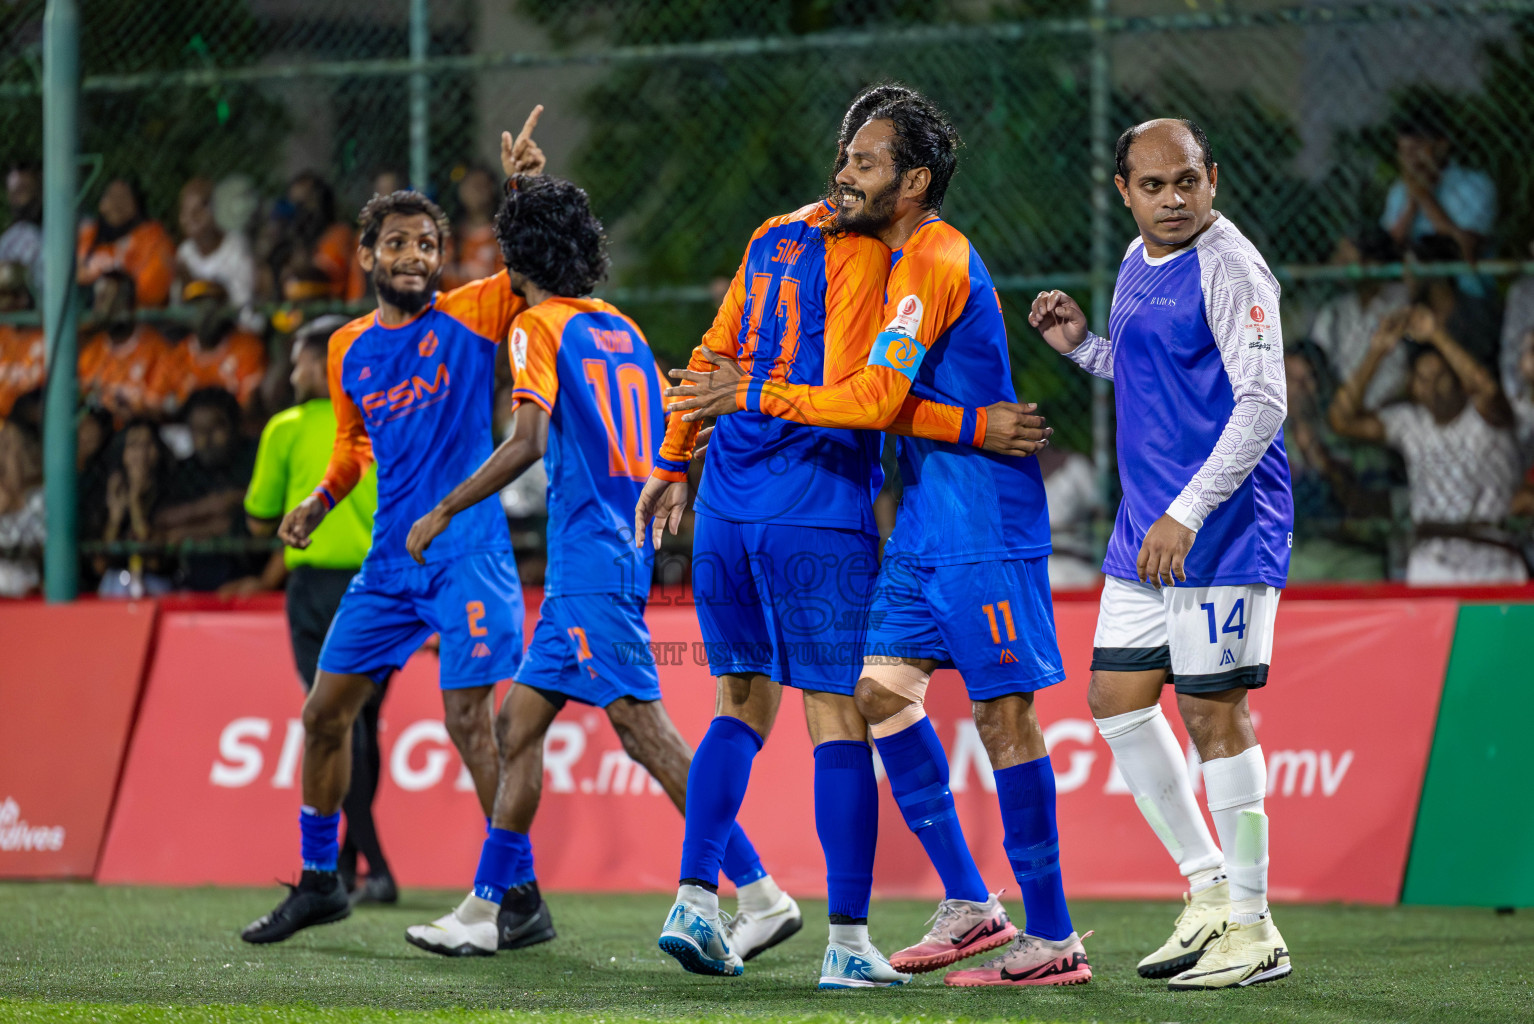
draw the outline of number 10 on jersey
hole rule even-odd
[[[612,368],[616,381],[616,393],[610,380],[610,365],[603,359],[584,359],[583,364],[584,375],[593,392],[593,397],[607,437],[610,475],[643,482],[649,478],[653,465],[649,377],[640,365],[626,362]],[[620,414],[622,422],[621,433],[617,425]]]

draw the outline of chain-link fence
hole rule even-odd
[[[1386,444],[1348,441],[1327,410],[1362,364],[1377,323],[1389,311],[1424,302],[1523,413],[1530,407],[1517,353],[1534,316],[1513,281],[1529,271],[1534,228],[1534,0],[1290,4],[1133,0],[739,0],[477,0],[429,4],[424,0],[82,0],[82,152],[96,172],[84,200],[89,212],[107,178],[128,174],[142,186],[148,213],[175,227],[177,195],[187,178],[243,176],[264,201],[246,227],[256,236],[295,173],[315,169],[333,187],[342,218],[388,173],[435,193],[454,216],[473,216],[459,189],[475,167],[494,168],[498,130],[517,127],[533,102],[549,107],[539,131],[553,171],[585,185],[614,239],[614,269],[605,291],[642,324],[662,357],[680,362],[711,317],[718,282],[732,274],[745,239],[761,220],[822,195],[844,104],[869,81],[897,79],[925,91],[949,113],[966,142],[944,215],[969,235],[997,281],[1009,322],[1019,392],[1048,410],[1060,448],[1093,459],[1112,515],[1110,396],[1044,347],[1022,318],[1038,288],[1067,287],[1103,326],[1114,274],[1134,226],[1112,185],[1112,141],[1122,128],[1152,115],[1190,116],[1207,130],[1221,171],[1218,206],[1254,240],[1285,285],[1284,334],[1293,352],[1289,444],[1297,484],[1299,575],[1402,576],[1411,549],[1439,528],[1470,524],[1510,555],[1522,537],[1509,521],[1529,445],[1497,463],[1453,454],[1472,442],[1424,426],[1414,441],[1392,426]],[[36,160],[41,148],[40,0],[22,0],[0,10],[0,147],[10,159]],[[1368,386],[1371,408],[1405,396],[1417,353],[1399,347]],[[1423,498],[1428,476],[1458,496],[1434,503]],[[1490,426],[1512,438],[1511,421],[1487,404]]]

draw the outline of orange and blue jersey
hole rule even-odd
[[[899,401],[906,412],[916,409],[916,429],[901,431],[899,461],[904,489],[896,526],[885,551],[924,566],[1037,557],[1050,552],[1049,528],[1042,477],[1035,459],[997,455],[976,448],[985,431],[983,407],[999,401],[1016,402],[1004,322],[993,279],[966,237],[935,215],[921,224],[900,250],[891,253],[881,321],[865,366],[834,384],[817,388],[787,380],[760,387],[743,382],[736,403],[742,408],[805,423],[855,423],[868,405]],[[946,439],[924,417],[954,428]]]
[[[599,299],[552,297],[523,312],[513,324],[510,349],[515,375],[515,399],[535,403],[551,415],[545,462],[548,477],[549,553],[545,593],[549,597],[599,593],[646,597],[650,588],[654,549],[647,533],[643,548],[634,547],[632,512],[652,471],[665,424],[661,374],[641,329],[614,306]]]
[[[436,296],[428,308],[402,326],[386,326],[373,313],[346,324],[330,337],[328,365],[330,390],[337,420],[337,435],[329,467],[316,493],[332,507],[348,494],[371,462],[377,464],[378,506],[367,563],[381,565],[411,563],[405,543],[411,525],[485,461],[492,452],[491,400],[497,344],[526,305],[510,291],[509,278],[503,273]],[[475,553],[510,550],[509,534],[499,501],[492,496],[457,515],[425,553],[429,564]]]
[[[849,352],[847,343],[866,342],[878,320],[888,250],[876,240],[853,235],[826,240],[819,229],[830,208],[821,202],[764,222],[754,233],[725,300],[704,339],[705,346],[737,359],[748,383],[783,382],[813,386],[836,381],[865,363],[867,353]],[[696,502],[698,510],[725,520],[873,530],[872,500],[882,483],[878,433],[796,424],[755,412],[721,417],[711,438],[707,466]],[[656,467],[669,479],[683,478],[695,428],[676,420],[669,431]],[[710,364],[693,359],[694,368],[711,369]]]

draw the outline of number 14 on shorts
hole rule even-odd
[[[1238,641],[1244,640],[1247,627],[1245,615],[1245,597],[1238,597],[1233,604],[1218,634],[1216,625],[1218,616],[1215,603],[1202,603],[1199,607],[1206,613],[1210,645],[1221,643],[1220,636],[1227,634],[1235,634]]]

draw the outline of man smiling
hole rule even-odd
[[[338,329],[329,342],[328,377],[338,425],[332,458],[319,488],[284,516],[277,533],[288,546],[305,549],[325,516],[355,487],[369,463],[377,463],[378,501],[371,548],[340,604],[319,656],[319,669],[302,714],[305,731],[300,824],[303,873],[282,904],[244,929],[241,938],[252,943],[280,942],[305,927],[342,920],[350,905],[337,872],[340,805],[349,783],[351,726],[376,689],[434,632],[441,636],[440,680],[447,729],[469,770],[486,817],[490,817],[499,774],[493,726],[493,685],[512,676],[522,657],[522,599],[504,515],[493,497],[468,508],[440,535],[422,566],[413,561],[405,543],[411,524],[492,453],[489,395],[498,344],[524,306],[504,272],[438,296],[446,216],[421,193],[403,190],[373,197],[361,210],[359,259],[377,291],[379,309]],[[502,136],[502,164],[507,175],[541,171],[544,158],[530,137],[542,107],[534,109],[517,141]]]

